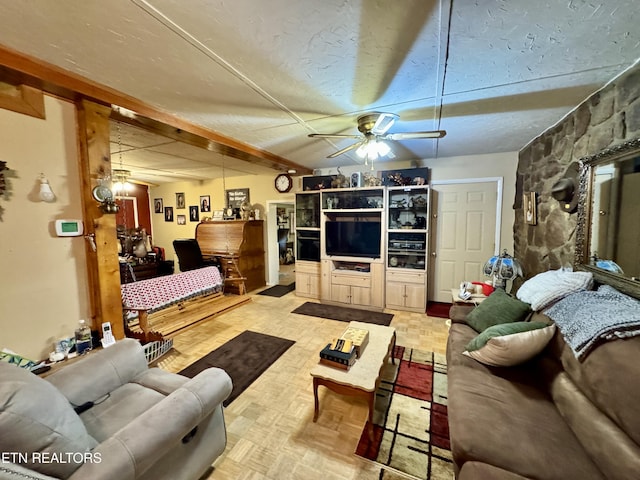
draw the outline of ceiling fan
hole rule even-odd
[[[363,158],[373,160],[378,157],[387,155],[392,158],[396,156],[391,151],[390,147],[385,141],[390,140],[392,141],[414,139],[442,138],[446,135],[446,131],[442,130],[415,132],[386,133],[400,116],[391,113],[377,112],[373,112],[362,115],[357,118],[357,128],[362,133],[358,135],[340,134],[309,134],[308,136],[314,138],[350,138],[357,139],[358,141],[342,149],[327,156],[327,158],[333,158],[352,150],[356,148],[356,153]]]

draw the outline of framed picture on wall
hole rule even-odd
[[[161,213],[163,213],[163,199],[161,198],[158,198],[154,199],[154,211],[156,214]]]
[[[196,206],[189,206],[189,211],[190,221],[193,222],[198,222],[199,220],[199,209],[198,205],[194,205]]]
[[[536,192],[525,192],[523,195],[523,205],[524,219],[527,224],[532,225],[537,225],[536,196]]]
[[[210,212],[211,208],[210,200],[210,196],[208,195],[202,195],[204,196],[200,196],[200,208],[201,212]]]
[[[186,215],[182,214],[178,214],[176,218],[177,218],[177,224],[180,225],[186,225]]]
[[[165,221],[168,222],[173,222],[173,207],[166,207],[164,210],[165,217]]]
[[[185,209],[186,207],[185,197],[185,193],[181,192],[182,193],[176,193],[176,209]]]

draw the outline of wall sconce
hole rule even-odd
[[[578,162],[573,162],[567,169],[563,177],[552,186],[551,191],[552,197],[558,201],[562,210],[570,214],[576,212],[579,199],[578,191],[579,189],[579,166]]]
[[[492,278],[493,287],[505,289],[507,280],[513,280],[518,277],[523,275],[523,271],[519,261],[509,255],[506,248],[500,256],[492,256],[485,264],[483,268],[483,273],[487,276]]]
[[[39,177],[40,185],[39,194],[39,198],[44,202],[51,203],[55,202],[56,198],[46,177],[41,173]]]

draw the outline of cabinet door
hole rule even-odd
[[[347,303],[348,304],[352,303],[351,298],[351,286],[347,285],[339,285],[331,284],[331,300],[335,302]]]
[[[318,299],[320,296],[320,275],[316,274],[308,274],[308,289],[309,297]]]
[[[351,286],[351,303],[355,305],[369,306],[371,303],[371,288],[365,287],[361,287]]]
[[[402,309],[405,305],[405,285],[400,283],[389,282],[386,287],[386,306],[389,308],[397,308]]]
[[[426,311],[426,289],[423,283],[420,285],[416,284],[405,284],[405,307],[416,309],[420,309],[420,311]]]
[[[306,297],[310,295],[309,284],[309,280],[310,274],[304,273],[296,272],[296,294],[300,296],[304,296]]]

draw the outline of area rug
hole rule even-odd
[[[424,480],[451,480],[453,476],[453,465],[450,447],[447,410],[447,369],[445,356],[398,346],[394,351],[394,357],[401,360],[394,365],[390,363],[384,367],[380,385],[377,391],[374,415],[373,442],[370,438],[368,425],[365,426],[356,450],[357,455],[380,464],[381,468],[397,471],[414,478]]]
[[[257,294],[274,297],[281,297],[290,292],[295,290],[295,282],[288,285],[277,285],[264,290]]]
[[[435,302],[428,302],[426,312],[428,316],[442,318],[449,318],[449,312],[451,307],[451,303]]]
[[[345,307],[329,305],[311,302],[306,302],[292,311],[294,313],[311,316],[347,322],[355,321],[375,324],[387,326],[391,323],[393,316],[392,314],[383,313]]]
[[[188,377],[192,378],[203,370],[210,367],[218,367],[224,369],[232,379],[233,387],[231,394],[222,404],[226,407],[248,387],[273,363],[289,348],[295,343],[294,341],[251,331],[245,331],[184,369],[179,373]]]

